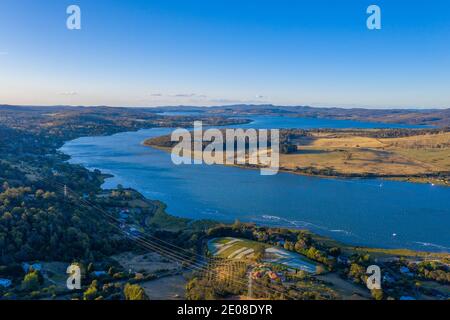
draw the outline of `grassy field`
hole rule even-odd
[[[223,258],[234,258],[241,253],[249,252],[242,255],[243,259],[247,258],[251,259],[255,250],[259,247],[266,249],[268,246],[264,244],[256,242],[243,239],[225,238],[218,238],[210,241],[208,246],[211,253],[215,256]]]
[[[265,262],[277,264],[295,269],[302,270],[312,273],[316,271],[317,263],[314,262],[297,253],[290,252],[281,248],[272,246],[258,242],[245,239],[227,238],[217,238],[211,240],[208,244],[209,251],[215,256],[226,259],[243,260],[247,259],[250,260],[254,259],[254,254],[259,248],[263,248],[265,253],[262,260]]]
[[[410,131],[406,137],[392,138],[377,138],[377,133],[382,131],[369,129],[352,131],[351,130],[311,131],[306,135],[291,138],[289,142],[297,147],[296,152],[280,155],[280,170],[300,174],[345,177],[375,177],[404,180],[414,182],[430,183],[444,185],[450,185],[450,132],[443,130],[439,132],[427,133]],[[171,147],[170,137],[164,136],[147,140],[144,144],[170,152]],[[217,151],[216,156],[222,159],[227,159],[223,153]],[[213,160],[204,155],[204,161],[212,164]],[[243,167],[248,167],[248,165],[237,165]]]
[[[318,134],[314,133],[312,137],[299,139],[292,141],[297,147],[297,152],[290,154],[282,154],[280,160],[281,167],[289,171],[297,171],[302,168],[314,168],[320,170],[330,170],[338,175],[359,175],[364,176],[371,175],[383,177],[405,177],[418,178],[416,176],[450,172],[450,133],[430,134],[398,138],[381,139],[354,135],[343,132],[338,132]],[[423,181],[446,184],[445,180],[439,181],[435,178],[424,178]]]

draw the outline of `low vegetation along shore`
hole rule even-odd
[[[380,178],[445,185],[450,186],[450,129],[389,129],[377,130],[373,129],[361,130],[308,130],[292,129],[281,131],[280,162],[280,171],[284,171],[299,174],[332,177],[357,178]],[[146,140],[145,145],[162,149],[168,151],[177,143],[170,140],[170,135]],[[241,167],[258,167],[247,165],[241,165]]]

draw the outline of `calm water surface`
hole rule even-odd
[[[327,179],[282,173],[275,176],[261,176],[258,171],[230,167],[198,165],[186,166],[176,166],[171,163],[170,154],[141,145],[145,139],[170,133],[171,129],[159,128],[117,134],[105,137],[84,137],[66,143],[61,150],[72,157],[70,162],[80,164],[90,169],[99,169],[115,176],[105,181],[104,188],[114,188],[119,184],[137,189],[149,198],[161,200],[168,205],[168,212],[174,215],[197,219],[209,219],[232,221],[238,218],[244,221],[252,221],[265,225],[307,228],[315,232],[352,244],[391,248],[400,247],[432,251],[450,251],[450,188],[374,179],[362,180]],[[246,127],[265,128],[365,128],[410,127],[406,126],[322,119],[289,118],[258,116],[252,117],[255,121]]]

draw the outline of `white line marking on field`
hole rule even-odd
[[[248,255],[254,252],[254,249],[249,249],[241,253],[237,256],[236,255],[235,259],[239,259],[243,258],[243,257]]]
[[[228,259],[231,259],[242,252],[246,250],[248,250],[248,248],[247,247],[243,247],[235,251],[228,256]]]

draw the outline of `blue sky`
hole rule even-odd
[[[450,107],[450,0],[415,1],[315,0],[147,0],[0,0],[0,103],[36,105],[70,104],[80,105],[145,106],[170,105],[219,105],[237,103],[268,103],[290,105],[361,107]],[[371,4],[380,5],[382,12],[382,30],[371,31],[366,28],[366,9]],[[66,7],[72,4],[80,5],[82,15],[82,30],[66,29]]]

